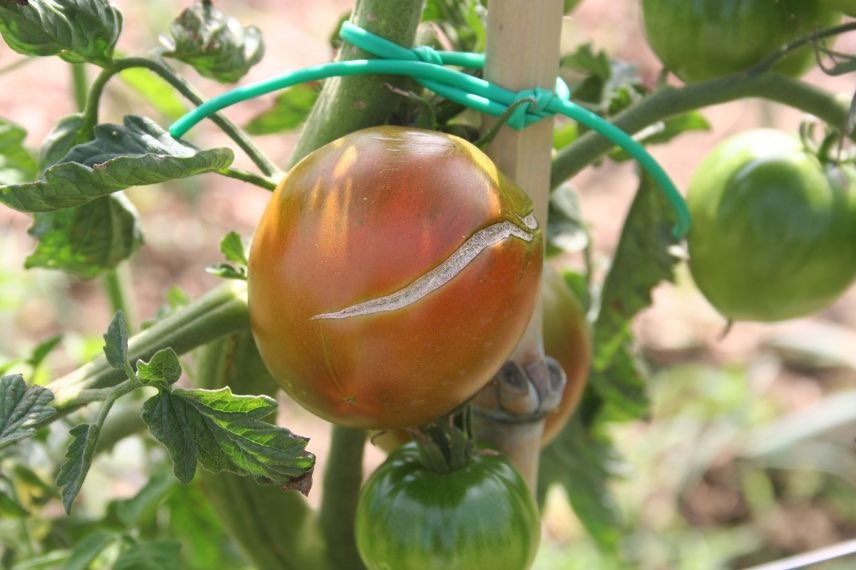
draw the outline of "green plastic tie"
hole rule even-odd
[[[345,21],[340,30],[340,38],[382,59],[335,62],[308,67],[267,80],[239,87],[214,97],[177,120],[168,130],[175,139],[181,137],[200,121],[228,106],[302,83],[334,77],[372,74],[409,76],[427,88],[447,99],[495,117],[502,117],[512,105],[521,100],[530,100],[530,104],[517,106],[509,118],[508,125],[519,130],[555,114],[565,115],[603,136],[631,155],[649,173],[666,196],[677,218],[673,233],[678,238],[684,237],[690,229],[690,216],[686,203],[665,171],[643,146],[626,133],[598,115],[571,102],[569,87],[557,77],[555,92],[538,88],[514,92],[477,77],[443,66],[452,66],[480,69],[484,66],[484,55],[466,52],[438,51],[426,46],[407,49]]]

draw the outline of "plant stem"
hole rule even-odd
[[[273,191],[277,187],[277,182],[265,176],[262,176],[255,173],[231,167],[218,171],[218,174],[235,179],[256,185],[269,191]]]
[[[678,88],[667,86],[647,96],[615,117],[612,122],[627,133],[633,134],[648,126],[686,112],[747,97],[758,97],[784,104],[813,115],[833,125],[842,127],[846,125],[849,109],[848,102],[837,99],[835,95],[805,82],[774,73],[766,73],[754,76],[742,73],[723,78]],[[588,132],[556,155],[552,164],[551,184],[554,188],[577,173],[613,148],[613,144],[596,133]],[[847,133],[850,138],[856,137],[856,130]]]
[[[72,78],[72,84],[76,107],[79,112],[82,112],[85,108],[87,100],[87,94],[88,88],[85,64],[81,63],[71,64]]]
[[[319,516],[320,529],[328,546],[328,555],[332,567],[340,570],[364,569],[357,551],[354,532],[355,515],[362,479],[362,463],[366,432],[340,426],[334,426],[328,460],[324,473],[323,488],[323,499]]]
[[[526,332],[510,358],[526,375],[527,389],[502,390],[514,377],[498,373],[494,379],[476,398],[472,420],[476,441],[487,444],[506,454],[534,492],[537,487],[537,479],[541,434],[543,430],[543,413],[530,387],[545,401],[559,400],[548,396],[552,389],[544,353],[542,335],[542,305],[539,297]],[[485,73],[485,79],[511,89],[520,89],[537,87],[552,89],[558,72],[561,24],[563,9],[563,0],[543,0],[535,4],[524,0],[492,0],[488,14],[488,28]],[[552,143],[552,121],[545,120],[518,131],[504,126],[486,150],[499,169],[528,193],[533,203],[533,212],[544,232],[546,227],[550,189],[549,173]],[[506,394],[514,394],[513,398],[501,400],[495,396],[498,388]]]
[[[401,89],[408,81],[400,77],[354,76],[327,79],[305,125],[296,149],[290,160],[290,166],[317,148],[350,132],[384,123],[391,113],[399,104],[401,97],[387,87],[385,82]],[[414,40],[416,29],[422,13],[423,0],[357,0],[351,19],[353,23],[371,32],[401,45],[410,46]],[[371,58],[373,56],[349,44],[344,44],[336,61]]]
[[[138,333],[129,339],[128,357],[131,362],[141,359],[148,359],[158,350],[170,346],[179,355],[228,333],[248,329],[249,325],[245,282],[230,281],[206,294],[193,302]],[[47,386],[56,396],[54,404],[61,413],[90,402],[108,397],[114,387],[126,378],[125,371],[112,368],[102,355],[93,361],[58,379]]]
[[[108,81],[115,75],[126,69],[141,67],[150,70],[166,81],[172,86],[183,96],[195,105],[201,105],[204,101],[203,96],[190,84],[186,80],[176,73],[164,61],[140,57],[130,57],[116,60],[111,67],[104,69],[96,78],[91,85],[84,115],[84,120],[82,128],[91,129],[97,124],[100,98]],[[239,127],[221,114],[216,113],[209,118],[219,127],[243,150],[265,175],[278,179],[282,177],[282,172],[249,138]]]
[[[115,268],[107,271],[103,278],[104,285],[113,313],[120,311],[124,312],[127,330],[129,334],[133,332],[136,319],[136,311],[133,300],[128,294],[132,282],[130,274],[130,267],[126,261]]]

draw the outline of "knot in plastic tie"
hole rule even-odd
[[[508,117],[507,124],[512,128],[520,130],[531,124],[554,114],[549,108],[557,96],[554,92],[541,88],[535,88],[522,90],[516,93],[515,100],[515,106]],[[528,104],[517,103],[525,100]],[[558,97],[560,99],[564,99],[564,97]]]
[[[410,49],[419,59],[421,61],[432,64],[439,65],[443,65],[443,61],[441,55],[434,49],[429,46],[418,46]]]

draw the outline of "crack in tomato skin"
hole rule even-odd
[[[390,294],[352,305],[338,311],[314,315],[310,320],[327,319],[339,319],[367,315],[400,309],[417,302],[424,297],[444,286],[468,266],[474,258],[490,247],[506,239],[517,238],[530,243],[535,237],[532,232],[538,227],[532,215],[523,220],[531,219],[534,223],[534,227],[529,226],[530,222],[526,222],[529,232],[523,230],[513,223],[508,221],[497,223],[482,229],[473,234],[450,256],[439,265],[426,273],[407,286]]]

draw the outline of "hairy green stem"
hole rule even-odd
[[[245,182],[250,183],[270,191],[272,191],[277,187],[277,182],[268,177],[259,175],[255,173],[240,169],[231,167],[229,167],[218,171],[218,174]]]
[[[87,101],[87,92],[88,90],[86,68],[84,63],[71,64],[72,80],[72,88],[74,96],[76,108],[80,112],[84,111]]]
[[[327,79],[320,95],[306,123],[295,151],[290,160],[290,166],[317,148],[348,133],[367,127],[385,123],[392,111],[398,107],[402,98],[385,84],[401,88],[407,84],[407,80],[400,77],[368,76],[339,77]],[[421,15],[424,0],[357,0],[351,19],[353,23],[373,33],[404,46],[412,45]],[[344,44],[336,61],[373,58],[373,56],[349,44]]]
[[[136,311],[135,304],[129,293],[132,281],[130,273],[130,267],[127,262],[123,262],[118,266],[105,272],[103,279],[103,284],[109,300],[111,308],[114,313],[121,310],[124,313],[127,330],[130,334],[133,332],[136,319]]]
[[[360,570],[364,568],[357,551],[354,532],[355,515],[361,484],[362,464],[366,432],[340,426],[333,426],[332,439],[323,481],[323,500],[319,516],[320,529],[328,545],[335,545],[328,548],[329,561],[332,567],[342,570]]]
[[[835,126],[843,128],[847,120],[849,109],[848,103],[829,92],[802,81],[774,73],[768,73],[752,76],[745,72],[723,78],[678,88],[674,87],[664,87],[644,98],[615,117],[612,122],[626,132],[633,134],[651,125],[677,115],[709,106],[749,97],[757,97],[784,104],[813,115]],[[551,184],[554,188],[612,149],[613,143],[593,132],[588,132],[556,155],[552,164]],[[856,130],[847,134],[854,139]]]
[[[97,124],[100,99],[107,83],[113,76],[124,70],[134,68],[146,68],[166,81],[183,96],[195,105],[201,105],[205,100],[198,91],[184,79],[176,73],[164,61],[140,57],[129,57],[120,59],[114,61],[111,67],[104,69],[96,78],[91,85],[84,115],[82,129],[92,129]],[[282,172],[250,139],[243,130],[221,114],[216,113],[209,118],[219,127],[238,145],[265,175],[278,179],[282,177]]]
[[[249,329],[249,323],[245,281],[230,281],[159,321],[129,339],[128,359],[132,362],[149,359],[156,351],[170,346],[179,355],[229,333]],[[126,371],[112,368],[103,355],[48,385],[56,397],[54,405],[62,412],[90,402],[108,397],[115,387],[126,378]]]

